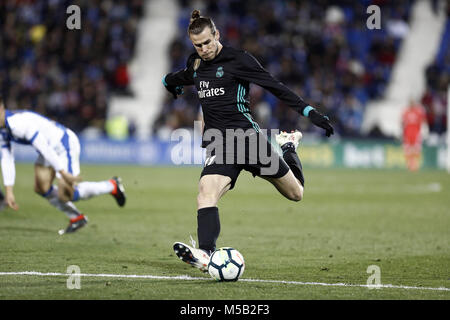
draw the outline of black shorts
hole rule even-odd
[[[231,177],[231,185],[230,189],[233,189],[240,172],[243,170],[249,171],[253,176],[277,178],[283,177],[290,169],[283,159],[272,146],[265,135],[247,130],[245,136],[239,136],[230,138],[226,138],[226,143],[213,145],[209,144],[206,148],[206,157],[203,169],[201,173],[201,177],[207,175],[216,174]]]

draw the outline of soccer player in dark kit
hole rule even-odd
[[[238,176],[243,169],[272,183],[281,194],[291,201],[299,201],[303,198],[304,182],[301,163],[296,150],[302,135],[299,131],[289,133],[283,132],[276,136],[276,141],[280,146],[283,153],[282,157],[274,150],[251,115],[249,107],[249,84],[253,83],[264,88],[304,116],[309,118],[313,124],[324,129],[327,137],[335,133],[328,117],[324,116],[266,71],[254,57],[245,51],[223,46],[220,42],[220,34],[211,18],[200,16],[199,10],[193,10],[188,30],[188,35],[196,51],[188,57],[186,69],[167,74],[163,79],[164,86],[175,98],[182,93],[184,85],[196,85],[203,113],[204,123],[202,147],[206,148],[206,158],[199,182],[199,192],[197,198],[198,211],[197,216],[198,227],[197,232],[199,248],[195,248],[195,240],[191,246],[175,241],[173,248],[176,254],[181,260],[206,272],[210,254],[216,249],[216,241],[220,232],[220,222],[217,204],[219,199],[229,190],[233,188]],[[242,144],[244,148],[244,155],[236,151]],[[267,150],[267,158],[263,157],[262,150]],[[225,138],[219,139],[218,133],[222,133]],[[235,132],[246,132],[240,135]],[[229,132],[235,133],[230,137]],[[253,146],[257,146],[255,153]]]

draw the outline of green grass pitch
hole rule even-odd
[[[290,300],[315,299],[450,299],[450,290],[429,290],[424,288],[450,288],[450,175],[442,171],[425,171],[414,173],[403,171],[332,169],[322,170],[305,168],[306,186],[304,199],[297,203],[286,200],[267,182],[243,171],[236,185],[219,203],[221,233],[217,246],[235,246],[243,255],[247,265],[242,279],[277,280],[281,282],[257,282],[243,281],[224,283],[201,279],[175,280],[175,276],[208,277],[179,260],[171,250],[174,241],[188,242],[190,233],[196,239],[196,196],[200,167],[148,167],[83,165],[81,174],[86,181],[102,180],[118,174],[122,177],[128,198],[125,208],[119,208],[111,196],[105,195],[76,204],[89,218],[89,224],[77,233],[59,236],[57,231],[67,225],[68,219],[43,199],[33,193],[33,164],[18,164],[15,192],[20,209],[16,212],[6,209],[0,212],[0,273],[27,271],[65,273],[69,265],[78,265],[82,274],[146,275],[159,276],[153,279],[130,278],[80,277],[81,290],[68,290],[66,276],[0,275],[0,299],[223,299]],[[367,285],[367,269],[371,264],[380,267],[381,283],[407,287],[371,289],[355,286],[326,286],[321,284]]]

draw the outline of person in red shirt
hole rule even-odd
[[[404,110],[402,117],[403,139],[403,147],[407,166],[410,171],[416,171],[419,169],[422,149],[422,142],[421,129],[422,123],[424,123],[426,119],[426,115],[423,107],[419,104],[417,102],[411,101],[409,106]]]

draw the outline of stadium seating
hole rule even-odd
[[[344,137],[362,137],[361,127],[368,103],[383,97],[392,74],[392,68],[403,40],[404,30],[408,28],[413,0],[390,1],[378,0],[305,1],[259,0],[198,1],[179,0],[178,37],[174,38],[169,49],[170,68],[167,72],[184,68],[187,56],[193,49],[186,33],[191,10],[199,4],[203,14],[213,17],[222,34],[222,43],[248,50],[275,76],[313,105],[329,115],[333,120],[337,134]],[[144,0],[93,1],[81,0],[77,2],[81,9],[83,25],[81,30],[64,29],[68,15],[65,9],[73,2],[66,0],[34,1],[0,1],[0,89],[10,109],[31,109],[44,114],[80,132],[87,128],[95,128],[104,132],[107,112],[110,108],[112,95],[130,97],[135,93],[130,88],[129,62],[135,53],[138,25],[144,15]],[[435,61],[426,69],[427,89],[421,100],[427,110],[430,131],[440,134],[446,131],[445,110],[448,79],[450,26],[448,21]],[[300,117],[269,93],[253,85],[250,92],[253,112],[261,127],[288,130],[299,129],[307,133],[320,133],[307,119]],[[193,121],[197,119],[200,106],[193,87],[186,89],[183,97],[174,101],[168,94],[160,107],[156,101],[161,111],[151,129],[157,137],[167,137],[167,132],[177,128],[192,128]],[[381,30],[368,30],[366,24],[367,17],[366,8],[373,3],[381,7]],[[156,90],[165,91],[160,85]]]
[[[439,49],[434,62],[427,67],[426,72],[427,88],[421,100],[426,110],[429,129],[432,135],[434,134],[439,136],[447,131],[447,92],[450,80],[450,52],[449,48],[450,38],[450,20],[448,17],[450,13],[450,9],[447,10],[447,21]]]
[[[31,109],[46,115],[72,128],[78,132],[88,127],[95,127],[103,131],[106,112],[111,94],[131,95],[128,85],[130,80],[128,74],[127,65],[134,52],[136,33],[136,28],[143,11],[143,0],[92,1],[82,0],[76,2],[80,9],[82,22],[80,30],[66,28],[66,21],[69,16],[66,10],[74,1],[62,0],[36,0],[32,1],[0,1],[0,87],[9,109]]]
[[[410,10],[413,2],[408,0],[391,2],[385,1],[261,1],[252,0],[244,2],[234,1],[206,1],[202,13],[213,18],[222,35],[222,43],[245,49],[251,53],[277,78],[282,81],[306,100],[334,118],[337,133],[342,136],[357,137],[363,136],[360,131],[365,106],[370,100],[378,99],[383,95],[404,34],[402,30],[408,26]],[[277,128],[290,131],[299,128],[305,132],[319,132],[308,121],[300,117],[269,93],[254,87],[250,91],[253,111],[257,119],[263,127]],[[154,127],[155,134],[168,128],[189,127],[197,116],[199,105],[192,89],[187,91],[182,99],[172,100],[168,96]],[[192,45],[186,35],[189,17],[195,1],[180,1],[179,37],[173,40],[170,52],[172,63],[171,71],[184,68],[187,52],[193,51]],[[366,9],[371,4],[380,5],[382,16],[382,29],[369,30],[366,25],[367,16]]]

